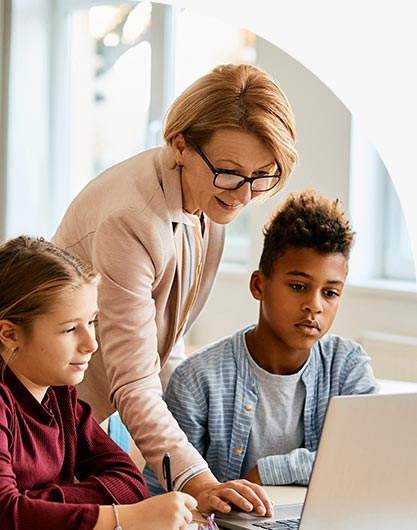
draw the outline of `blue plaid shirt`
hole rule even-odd
[[[165,399],[169,408],[190,441],[206,460],[211,470],[220,482],[241,478],[241,470],[247,447],[258,398],[258,382],[250,367],[244,334],[252,327],[247,327],[226,338],[205,347],[192,355],[178,366],[172,375],[165,393]],[[304,427],[305,435],[304,446],[283,455],[274,455],[258,459],[257,464],[261,480],[264,485],[308,484],[328,404],[331,397],[341,395],[378,393],[379,388],[368,362],[369,358],[358,343],[330,334],[320,339],[312,348],[309,361],[301,377],[306,389],[304,412]],[[150,468],[146,466],[144,472],[151,494],[161,493],[163,489]]]

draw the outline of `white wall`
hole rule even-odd
[[[207,306],[187,337],[188,343],[202,345],[234,332],[238,328],[257,320],[258,305],[251,297],[248,288],[249,274],[257,265],[262,246],[262,227],[277,203],[290,191],[314,187],[330,197],[339,197],[348,205],[349,189],[350,113],[326,86],[305,68],[283,52],[262,39],[259,45],[259,65],[271,73],[282,87],[290,100],[295,114],[300,164],[281,195],[260,206],[251,205],[251,226],[252,238],[250,271],[220,271]],[[380,283],[376,286],[346,285],[340,310],[332,329],[336,333],[358,340],[369,331],[417,337],[417,295],[413,292],[409,292],[410,286],[401,290],[401,285]],[[362,226],[353,226],[358,233]]]

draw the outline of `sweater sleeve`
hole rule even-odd
[[[75,461],[75,477],[78,481],[74,483],[49,484],[44,487],[26,492],[28,497],[57,502],[82,504],[89,503],[107,505],[114,502],[120,504],[131,504],[149,497],[149,492],[142,474],[137,468],[127,453],[120,448],[104,431],[92,417],[91,408],[88,404],[76,399],[75,389],[73,389],[73,406],[75,410],[75,424],[71,421],[65,421],[66,436],[68,440],[76,439],[76,443],[67,442],[67,452],[69,457]],[[77,454],[69,456],[75,448]]]
[[[0,502],[1,524],[2,530],[13,530],[17,529],[34,530],[53,530],[57,528],[61,530],[72,530],[76,528],[80,530],[90,530],[94,527],[98,517],[99,506],[94,504],[64,504],[43,499],[33,499],[24,491],[19,490],[14,471],[11,450],[14,442],[13,435],[13,430],[15,423],[15,409],[12,398],[4,388],[0,388]]]
[[[79,482],[61,487],[64,497],[64,502],[109,504],[115,502],[121,504],[127,504],[134,503],[149,497],[149,492],[145,481],[142,475],[127,453],[120,448],[104,431],[92,417],[91,406],[73,396],[75,409],[77,436],[77,453],[75,475]]]

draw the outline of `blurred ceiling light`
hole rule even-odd
[[[131,44],[137,41],[141,34],[145,32],[149,25],[152,8],[152,4],[149,2],[140,2],[129,14],[123,27],[123,31],[122,42],[125,44]]]
[[[114,32],[110,32],[105,35],[103,39],[103,44],[108,47],[115,47],[119,44],[120,40],[120,36],[116,33]]]
[[[99,39],[111,31],[120,23],[122,16],[119,7],[105,6],[95,6],[90,8],[89,13],[89,19],[90,33],[94,38]]]

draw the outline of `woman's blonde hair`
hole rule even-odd
[[[46,313],[65,295],[86,284],[97,284],[99,280],[98,274],[93,271],[89,265],[83,263],[63,250],[42,238],[35,238],[23,235],[8,241],[0,246],[0,320],[6,320],[20,327],[29,336],[34,319]],[[0,356],[0,370],[3,371],[6,361]],[[0,340],[0,354],[6,349]]]
[[[295,147],[295,130],[293,113],[285,94],[269,75],[257,67],[245,64],[237,65],[228,64],[218,66],[204,76],[198,79],[176,98],[168,110],[165,121],[164,132],[164,140],[169,145],[178,134],[183,134],[186,140],[202,147],[208,142],[215,131],[224,128],[237,128],[258,137],[274,155],[281,168],[282,174],[279,189],[290,175],[298,161],[298,157]]]

